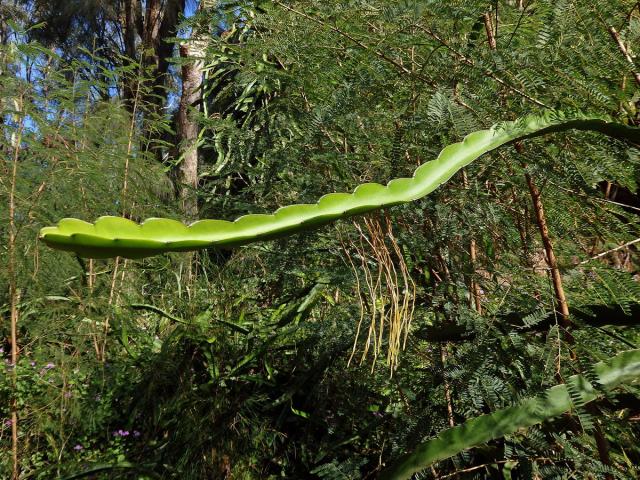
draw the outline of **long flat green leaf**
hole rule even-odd
[[[129,307],[135,310],[147,310],[156,313],[161,316],[177,323],[188,324],[185,320],[179,318],[153,305],[147,304],[139,304],[130,304]]]
[[[583,375],[576,375],[569,378],[566,384],[557,385],[545,391],[543,395],[525,400],[518,405],[502,409],[490,414],[474,418],[458,426],[445,430],[436,438],[421,444],[414,450],[399,459],[379,477],[383,479],[405,479],[437,462],[448,458],[470,448],[558,416],[572,409],[573,405],[567,386],[571,387],[575,398],[580,398],[580,403],[584,404],[601,396],[603,390],[610,390],[622,384],[637,381],[640,377],[640,350],[631,350],[620,353],[609,361],[596,364],[594,368],[600,387],[596,390]]]
[[[145,475],[147,477],[157,479],[161,478],[160,476],[150,470],[127,461],[123,461],[111,464],[95,464],[85,469],[84,471],[63,477],[57,477],[61,480],[74,480],[82,478],[90,477],[94,478],[98,474],[111,471],[124,470],[131,470]]]
[[[560,131],[572,129],[596,131],[612,137],[640,143],[640,129],[627,126],[597,115],[575,114],[550,111],[512,122],[503,123],[486,130],[477,131],[466,136],[462,142],[449,145],[433,160],[418,167],[412,178],[400,178],[392,180],[385,186],[375,183],[362,184],[351,193],[332,193],[324,196],[315,204],[303,204],[286,206],[269,215],[253,214],[243,216],[232,222],[221,220],[200,220],[188,226],[178,221],[153,217],[140,224],[121,217],[101,217],[93,224],[71,218],[62,219],[57,226],[42,228],[40,238],[51,247],[75,252],[82,256],[97,258],[106,258],[118,255],[131,258],[139,258],[171,251],[182,251],[216,247],[233,247],[257,241],[275,238],[318,227],[338,219],[416,200],[430,193],[448,180],[459,170],[484,154],[510,142]]]

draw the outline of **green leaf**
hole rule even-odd
[[[147,304],[130,304],[129,307],[136,310],[147,310],[156,313],[161,316],[178,323],[185,324],[189,323],[153,305]]]
[[[216,319],[215,321],[220,324],[224,325],[237,332],[241,334],[246,335],[250,333],[250,330],[247,329],[238,324],[220,319]]]
[[[145,468],[127,461],[120,461],[110,464],[95,464],[85,469],[84,471],[59,478],[62,480],[72,480],[89,477],[93,477],[98,474],[111,471],[123,470],[125,471],[130,470],[142,473],[151,478],[160,478],[158,475],[150,471]]]
[[[295,409],[292,405],[290,406],[292,413],[303,418],[310,418],[310,414],[307,412],[301,410]]]
[[[446,430],[437,437],[420,445],[412,452],[402,457],[382,474],[380,478],[393,479],[406,479],[434,463],[451,457],[467,449],[531,426],[560,415],[576,407],[571,398],[575,398],[583,405],[603,395],[603,390],[610,390],[624,383],[629,383],[640,378],[640,350],[630,350],[619,354],[609,361],[596,364],[593,368],[598,378],[598,382],[602,389],[595,389],[586,377],[579,374],[568,378],[566,384],[557,385],[545,391],[543,395],[525,400],[518,405],[498,410],[494,413],[474,418],[458,426]]]
[[[640,129],[627,126],[596,115],[570,114],[548,110],[542,114],[496,125],[490,129],[473,132],[461,142],[447,146],[436,159],[418,167],[412,178],[400,178],[392,180],[385,186],[374,183],[361,184],[353,193],[333,193],[323,196],[317,203],[284,206],[271,215],[253,214],[243,216],[232,222],[220,220],[200,220],[188,226],[178,221],[153,217],[140,224],[121,217],[101,217],[93,224],[71,218],[61,220],[57,226],[42,228],[40,238],[50,247],[75,252],[84,257],[105,258],[121,255],[130,258],[140,258],[171,251],[184,251],[215,247],[234,247],[253,242],[275,238],[318,227],[339,219],[416,200],[430,193],[448,180],[459,170],[484,154],[510,142],[571,129],[596,131],[612,137],[640,143]]]

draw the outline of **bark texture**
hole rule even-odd
[[[197,119],[195,115],[201,101],[202,73],[202,49],[195,43],[191,45],[181,45],[180,54],[183,59],[192,58],[182,66],[182,90],[177,119],[177,132],[179,143],[179,152],[181,159],[178,171],[179,194],[182,208],[187,218],[191,220],[197,218],[198,210],[197,190],[198,184],[198,138],[199,128]]]

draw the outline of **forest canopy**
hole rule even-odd
[[[0,447],[0,478],[262,479],[267,478],[640,479],[640,257],[640,58],[640,6],[636,1],[528,0],[369,0],[365,1],[269,0],[0,0]]]

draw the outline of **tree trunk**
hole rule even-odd
[[[198,178],[198,138],[199,128],[197,119],[194,115],[198,104],[201,100],[202,72],[203,63],[201,59],[197,58],[182,65],[182,91],[177,118],[177,132],[179,147],[179,154],[181,159],[178,172],[179,194],[182,208],[187,218],[191,220],[197,218],[198,212],[197,192]],[[183,44],[180,48],[180,56],[185,59],[191,56],[201,57],[202,49],[193,44],[188,46]]]
[[[136,47],[137,21],[136,7],[138,4],[137,0],[125,0],[124,9],[125,7],[125,19],[124,32],[126,64],[128,65],[133,64],[137,56]],[[135,86],[137,82],[135,77],[125,79],[123,87],[125,104],[130,113],[133,113],[134,105],[134,98],[136,97]]]
[[[144,31],[142,41],[144,52],[143,56],[145,65],[153,66],[155,71],[159,71],[159,49],[160,39],[159,35],[163,17],[162,0],[147,0],[144,21]]]
[[[136,35],[137,31],[136,24],[137,19],[136,10],[137,1],[133,0],[125,0],[124,6],[125,12],[124,38],[125,42],[125,55],[132,59],[136,59]]]
[[[152,79],[151,84],[151,94],[148,100],[159,108],[162,104],[162,99],[166,98],[166,77],[174,46],[174,42],[168,42],[167,39],[175,35],[179,15],[184,9],[184,0],[147,0],[142,37],[142,45],[144,50],[143,59],[143,66],[150,69],[149,73]]]
[[[136,93],[135,89],[140,86],[140,80],[144,78],[144,85],[139,96],[141,109],[145,116],[143,136],[145,149],[152,151],[160,161],[160,151],[155,142],[157,135],[150,126],[164,115],[162,108],[166,102],[168,92],[167,87],[167,75],[175,43],[167,40],[175,36],[180,13],[184,11],[185,0],[147,0],[144,4],[144,14],[142,0],[125,0],[124,6],[125,10],[124,19],[125,53],[130,60],[140,59],[140,72],[128,81],[124,91],[124,97],[130,112]],[[137,37],[141,40],[142,56],[137,52],[136,43]]]

